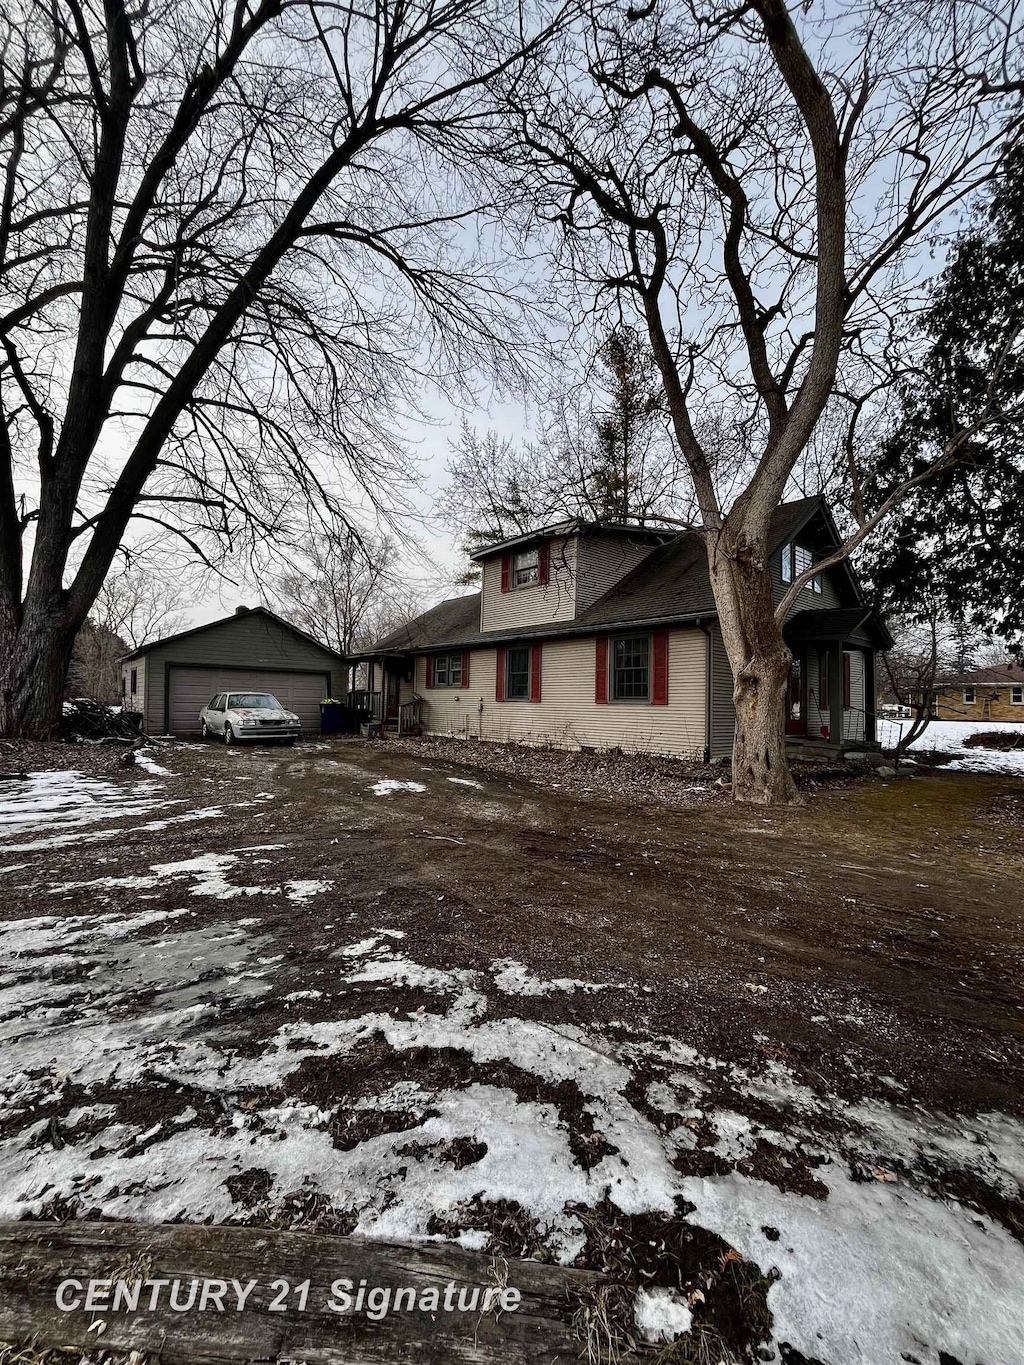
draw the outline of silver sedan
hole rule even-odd
[[[248,741],[283,740],[285,744],[292,745],[301,735],[301,723],[297,715],[285,709],[273,694],[246,692],[226,692],[215,695],[199,714],[200,730],[203,739],[221,736],[227,745]]]

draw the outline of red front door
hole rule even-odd
[[[787,735],[805,735],[805,719],[803,713],[803,694],[802,662],[799,658],[794,657],[791,664],[785,702],[785,727]]]

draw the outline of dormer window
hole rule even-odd
[[[523,587],[538,583],[539,579],[539,549],[535,547],[516,554],[512,557],[512,586],[516,588]]]

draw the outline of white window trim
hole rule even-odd
[[[962,701],[964,705],[976,705],[977,691],[976,687],[965,687],[962,692]]]
[[[641,632],[631,632],[609,636],[608,659],[609,674],[607,687],[608,701],[611,705],[633,706],[650,706],[653,693],[653,637],[649,634]],[[617,641],[646,639],[648,644],[647,693],[646,697],[615,697],[615,645]]]
[[[509,586],[511,590],[518,590],[533,587],[539,585],[539,546],[532,549],[512,554],[511,558],[509,578]],[[521,571],[532,575],[521,582],[517,582],[517,576]],[[517,561],[525,561],[521,566]]]
[[[432,687],[442,689],[460,689],[462,685],[462,653],[449,654],[434,655],[431,659]],[[446,681],[439,683],[437,679],[437,663],[439,659],[447,660]],[[453,660],[458,660],[459,677],[458,682],[450,681],[451,669],[451,664]]]
[[[1024,684],[1015,684],[1011,685],[1010,696],[1010,705],[1020,705],[1024,706]]]

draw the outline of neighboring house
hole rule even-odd
[[[720,632],[703,541],[696,533],[577,521],[561,523],[475,552],[482,574],[482,592],[446,601],[378,642],[374,649],[371,688],[386,724],[415,700],[425,732],[560,746],[628,749],[691,757],[729,755],[734,733],[733,679]],[[803,744],[873,743],[875,731],[875,652],[893,643],[881,619],[869,608],[851,568],[844,564],[820,574],[801,594],[784,628],[794,659],[786,713],[787,733]],[[778,601],[788,581],[839,543],[838,532],[822,498],[783,504],[775,514],[770,542],[771,570]]]
[[[320,702],[327,697],[341,697],[347,689],[348,677],[346,660],[265,608],[239,608],[229,617],[152,642],[124,657],[121,662],[122,702],[127,709],[142,712],[144,729],[149,733],[198,733],[200,710],[220,691],[241,689],[272,692],[285,707],[298,713],[305,731],[320,730]]]
[[[932,713],[933,719],[967,721],[1014,721],[1024,723],[1024,667],[1010,663],[969,670],[953,678],[944,679],[937,691]]]

